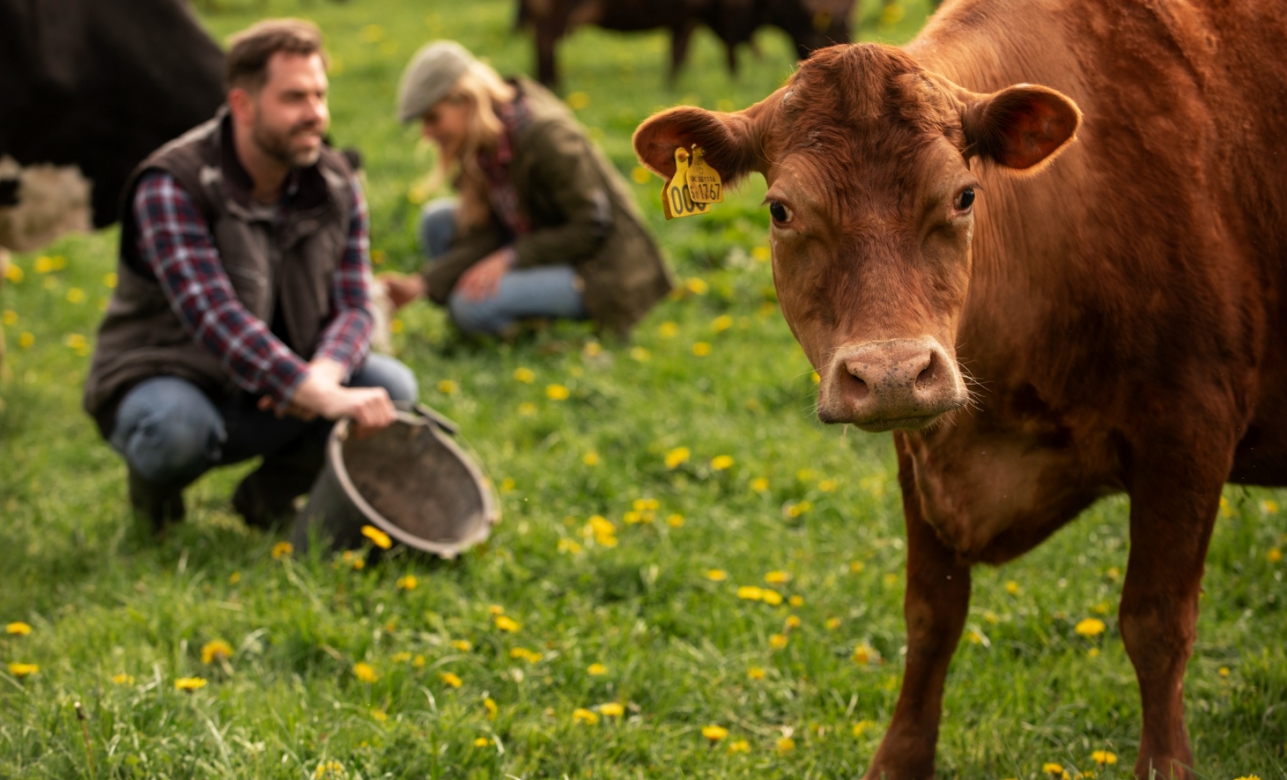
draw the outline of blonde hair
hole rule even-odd
[[[454,159],[440,155],[437,168],[431,180],[431,188],[436,188],[454,175],[461,198],[456,220],[462,228],[474,228],[486,223],[490,207],[486,178],[477,162],[478,152],[494,148],[504,131],[504,126],[496,111],[495,106],[512,102],[516,92],[513,86],[504,81],[495,70],[485,63],[474,61],[442,100],[455,104],[466,103],[471,106],[464,139]]]

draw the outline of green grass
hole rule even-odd
[[[406,312],[397,350],[420,376],[423,399],[457,420],[500,490],[504,519],[489,542],[451,563],[395,555],[360,572],[339,558],[273,559],[279,537],[245,529],[227,499],[244,466],[212,473],[189,491],[190,519],[158,543],[127,515],[123,464],[100,440],[77,403],[88,360],[65,342],[71,333],[91,337],[108,293],[116,232],[66,238],[43,253],[67,258],[67,269],[39,274],[36,254],[16,257],[25,279],[0,291],[9,351],[0,412],[0,622],[26,621],[33,633],[0,638],[0,772],[4,778],[163,777],[303,778],[335,760],[351,778],[857,777],[870,759],[893,707],[901,671],[903,531],[890,439],[817,424],[810,369],[774,306],[769,267],[755,258],[767,239],[761,182],[753,181],[709,216],[664,223],[655,179],[635,191],[680,278],[703,280],[709,289],[666,301],[640,326],[633,344],[594,347],[587,328],[565,325],[518,345],[470,349],[452,343],[441,312],[417,305]],[[1104,500],[1040,549],[1002,570],[978,570],[968,629],[949,678],[938,765],[943,776],[1037,779],[1045,762],[1093,771],[1092,750],[1108,749],[1120,758],[1098,777],[1125,778],[1135,757],[1140,711],[1134,677],[1114,625],[1127,549],[1127,501]],[[1287,668],[1284,563],[1269,560],[1287,530],[1280,493],[1232,488],[1210,552],[1199,638],[1187,678],[1189,724],[1202,778],[1287,778]],[[339,65],[333,79],[334,136],[366,152],[375,238],[386,268],[416,265],[412,190],[432,162],[415,133],[392,120],[395,79],[414,48],[430,37],[454,36],[507,72],[530,67],[530,42],[512,32],[509,0],[450,3],[268,1],[209,12],[204,21],[220,37],[268,13],[306,15],[323,25]],[[663,85],[666,37],[584,30],[560,49],[568,93],[586,93],[580,116],[626,175],[633,170],[629,133],[653,109],[681,102],[742,107],[765,95],[791,71],[784,38],[766,32],[737,82],[726,77],[716,41],[699,36],[692,64],[673,91]],[[790,573],[780,592],[803,602],[775,606],[737,598],[737,586],[763,585],[770,570]],[[914,5],[899,28],[864,27],[864,37],[905,40],[924,16]],[[572,712],[610,702],[624,704],[624,716],[577,724]],[[616,547],[583,535],[595,513],[616,525]],[[200,648],[219,638],[235,649],[227,662],[204,665]],[[1078,637],[1072,627],[1085,617],[1102,617],[1109,629],[1095,640]],[[626,524],[636,498],[658,501],[652,522]],[[91,771],[73,705],[83,703],[97,774]],[[210,682],[192,695],[174,690],[175,679],[193,674]],[[513,634],[495,629],[492,604],[522,626]],[[710,747],[700,730],[711,723],[728,728],[728,739]],[[39,673],[19,679],[5,672],[8,662],[37,663]],[[784,649],[770,647],[792,614],[800,619]],[[549,400],[544,389],[555,382],[571,389],[566,401]],[[689,461],[668,470],[665,455],[689,447]],[[375,667],[373,684],[354,677],[358,661]],[[543,655],[536,663],[510,656],[519,647]],[[410,573],[419,587],[400,592],[394,582]],[[872,649],[867,664],[851,659],[859,645]],[[513,378],[519,366],[536,374],[531,384]],[[721,454],[734,458],[727,470],[710,465]]]

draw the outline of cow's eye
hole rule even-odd
[[[965,189],[957,195],[954,206],[958,211],[969,211],[975,200],[975,190],[971,187]]]
[[[776,201],[772,201],[769,206],[770,213],[774,221],[783,224],[790,222],[792,214],[790,210],[783,203]]]

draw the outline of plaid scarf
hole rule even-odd
[[[485,177],[493,211],[515,239],[530,233],[530,222],[521,207],[519,196],[511,178],[509,168],[513,154],[513,138],[531,122],[531,113],[525,97],[520,92],[512,103],[495,106],[496,113],[504,128],[499,138],[496,149],[490,152],[479,151],[477,162]]]

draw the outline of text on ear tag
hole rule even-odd
[[[692,154],[686,177],[690,196],[694,202],[707,204],[723,202],[723,191],[722,180],[719,173],[704,160],[704,150],[700,147],[693,147]]]
[[[708,203],[698,203],[692,199],[687,181],[690,158],[689,152],[682,147],[675,149],[676,172],[670,181],[663,186],[662,195],[664,214],[667,219],[690,216],[709,212]]]

